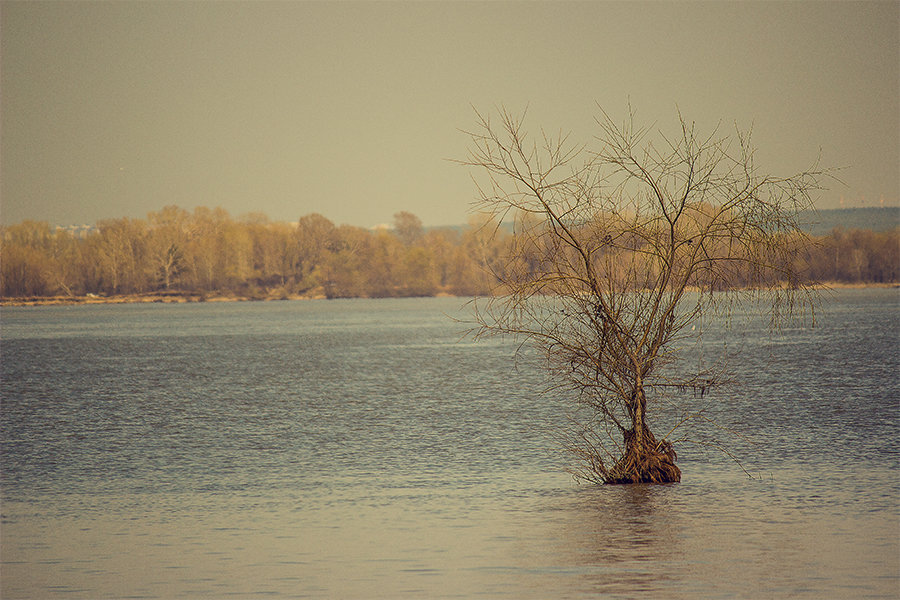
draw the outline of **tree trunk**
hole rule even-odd
[[[637,483],[671,483],[681,481],[681,470],[675,465],[677,456],[671,444],[667,440],[657,441],[646,423],[646,398],[642,388],[638,386],[632,399],[633,428],[623,433],[625,451],[622,458],[610,472],[604,482],[612,484]]]

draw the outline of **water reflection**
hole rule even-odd
[[[581,573],[577,586],[581,592],[602,594],[641,593],[670,589],[676,577],[671,571],[683,558],[681,523],[672,509],[673,496],[678,494],[677,486],[634,485],[630,486],[588,486],[565,498],[556,511],[558,517],[552,521],[558,543],[552,548],[556,559],[562,564],[577,566]]]

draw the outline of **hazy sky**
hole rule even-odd
[[[474,125],[472,106],[486,110],[501,104],[517,111],[528,106],[530,124],[572,131],[579,140],[591,138],[596,104],[620,116],[629,97],[640,119],[672,125],[677,105],[686,117],[711,126],[720,121],[753,127],[760,164],[780,175],[808,166],[821,151],[823,164],[846,167],[840,184],[823,194],[820,207],[855,206],[899,203],[900,180],[900,2],[581,3],[345,2],[2,2],[2,34],[2,150],[2,221],[8,225],[29,218],[60,224],[92,223],[102,218],[141,217],[166,205],[223,207],[236,217],[257,210],[276,220],[293,220],[315,211],[338,223],[369,226],[390,221],[398,210],[414,212],[428,225],[465,223],[474,189],[466,169],[446,160],[465,156],[466,138],[460,131]]]

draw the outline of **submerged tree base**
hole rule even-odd
[[[654,483],[673,483],[681,481],[681,471],[675,464],[678,456],[671,444],[665,440],[658,442],[646,427],[639,443],[633,431],[629,431],[624,434],[626,451],[623,457],[604,478],[604,483],[611,484]]]

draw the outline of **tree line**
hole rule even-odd
[[[286,298],[294,296],[357,297],[429,296],[438,294],[471,295],[486,293],[492,284],[484,269],[484,237],[476,223],[462,230],[451,228],[426,231],[417,217],[404,211],[395,215],[393,229],[371,230],[345,225],[338,226],[319,214],[304,215],[297,223],[272,222],[263,214],[251,214],[235,220],[223,209],[196,208],[193,213],[172,205],[141,219],[122,218],[97,222],[96,226],[80,236],[42,222],[28,221],[1,229],[0,236],[0,293],[4,297],[110,295],[125,295],[158,292],[208,294],[231,294],[251,298]]]
[[[540,265],[552,248],[522,247],[514,232],[477,216],[466,227],[425,229],[418,217],[405,211],[395,215],[392,229],[374,230],[335,224],[317,213],[304,216],[296,223],[273,222],[260,213],[234,218],[224,209],[197,208],[192,212],[170,205],[144,219],[121,218],[101,221],[83,235],[56,228],[45,222],[27,221],[0,229],[0,296],[5,297],[29,297],[144,294],[149,293],[230,294],[248,298],[331,297],[403,297],[445,294],[466,296],[490,294],[511,264],[506,260],[512,253],[518,257],[517,268]],[[900,228],[884,232],[836,229],[828,235],[810,239],[796,255],[808,280],[853,283],[895,283],[900,281]],[[596,224],[585,225],[585,231],[597,233]],[[637,247],[629,268],[634,268],[634,256],[641,256]]]

